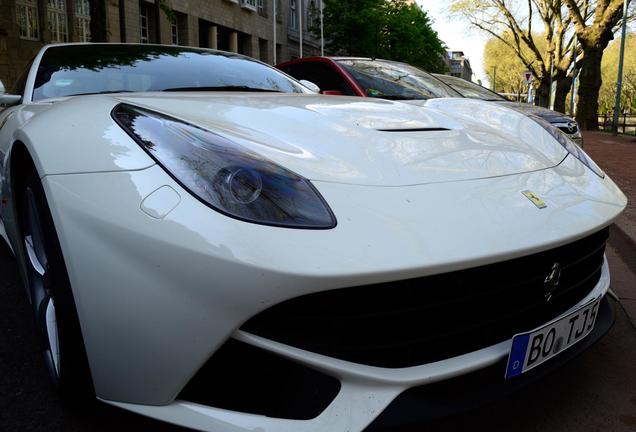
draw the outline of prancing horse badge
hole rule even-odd
[[[544,201],[531,191],[529,190],[525,190],[521,192],[521,193],[529,199],[537,208],[542,209],[547,207],[547,206]]]

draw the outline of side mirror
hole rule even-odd
[[[320,92],[324,95],[342,96],[342,92],[339,90],[325,90]]]
[[[310,90],[315,93],[320,93],[320,87],[318,86],[314,83],[310,81],[306,80],[302,79],[304,80],[300,80],[300,83],[306,87]]]
[[[0,107],[7,107],[18,104],[22,100],[22,96],[18,95],[7,94],[4,84],[0,80]]]

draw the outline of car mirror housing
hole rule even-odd
[[[304,79],[299,81],[301,84],[309,89],[313,92],[316,93],[320,93],[320,87],[314,83],[310,81]]]
[[[8,94],[6,93],[6,89],[3,82],[0,79],[0,107],[6,107],[18,104],[22,100],[22,96],[18,95]]]
[[[0,107],[2,108],[11,106],[16,105],[20,103],[22,99],[22,96],[18,95],[8,94],[4,93],[0,93]]]

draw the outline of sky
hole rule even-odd
[[[441,0],[417,0],[417,2],[427,13],[433,20],[433,27],[437,32],[441,40],[445,42],[449,50],[456,50],[463,51],[465,55],[469,60],[474,73],[473,77],[473,81],[482,80],[485,84],[487,81],[483,67],[483,54],[484,46],[488,38],[483,32],[470,28],[469,24],[465,21],[460,19],[450,19],[447,12],[448,2]]]

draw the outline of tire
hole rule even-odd
[[[19,226],[24,247],[24,266],[27,288],[30,294],[36,323],[42,342],[44,357],[51,379],[58,388],[64,398],[79,402],[93,403],[95,396],[82,335],[71,286],[53,221],[41,182],[35,170],[31,168],[23,181],[16,189]]]

